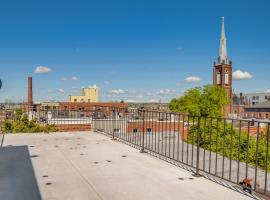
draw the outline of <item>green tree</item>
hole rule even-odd
[[[44,124],[39,124],[37,120],[35,119],[29,120],[27,115],[23,113],[24,112],[20,109],[15,110],[15,115],[13,119],[7,119],[3,122],[2,127],[2,132],[5,133],[25,133],[44,132],[53,132],[57,131],[56,127],[54,125]]]
[[[267,151],[267,141],[266,136],[269,130],[267,127],[258,135],[258,140],[256,136],[249,135],[246,131],[240,131],[239,126],[233,124],[232,121],[221,118],[222,114],[222,108],[229,103],[225,90],[220,87],[211,85],[207,85],[203,87],[198,87],[188,90],[183,96],[178,99],[172,99],[169,104],[169,108],[174,112],[180,112],[189,114],[188,123],[188,137],[184,140],[189,143],[194,145],[198,145],[202,148],[216,153],[222,156],[243,162],[247,162],[249,165],[254,166],[257,164],[261,169],[266,169],[270,171],[270,164],[267,165],[267,157],[270,158],[270,151]],[[257,151],[258,159],[256,162],[256,144],[258,142],[258,147]]]
[[[229,102],[226,93],[224,89],[218,86],[212,85],[206,85],[203,87],[198,87],[187,90],[184,95],[178,99],[175,98],[171,100],[169,104],[169,108],[174,112],[181,112],[192,115],[193,116],[201,116],[218,117],[222,116],[222,108],[223,106],[228,104]]]
[[[245,163],[246,162],[251,166],[256,166],[256,149],[257,137],[253,135],[248,135],[247,131],[240,131],[239,128],[234,128],[232,122],[221,118],[195,117],[195,123],[190,123],[188,130],[188,137],[184,140],[187,142],[194,145],[198,145],[198,139],[200,139],[199,146],[203,149],[210,150],[208,151],[216,152],[220,155],[234,160],[238,160]],[[270,172],[270,164],[266,165],[267,157],[270,158],[270,151],[267,151],[267,141],[265,135],[259,133],[258,138],[258,161],[257,165],[262,169],[266,169]]]

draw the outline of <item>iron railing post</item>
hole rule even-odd
[[[142,140],[141,151],[139,152],[144,153],[145,153],[144,147],[145,149],[144,145],[145,146],[144,142],[145,144],[145,111],[143,108],[142,113],[143,126],[142,135]]]
[[[200,156],[200,146],[201,136],[200,121],[200,117],[198,117],[198,127],[197,142],[197,149],[196,153],[197,151],[196,160],[196,171],[194,175],[195,176],[197,177],[200,176],[199,171],[199,164],[200,160],[199,162]]]
[[[112,110],[112,114],[113,114],[112,118],[113,122],[113,128],[112,126],[113,131],[112,140],[115,140],[115,128],[116,118],[115,107],[113,107]]]
[[[97,116],[96,112],[96,108],[94,109],[93,110],[91,116],[92,114],[92,127],[93,125],[92,130],[96,132],[97,130],[96,125],[97,127],[96,120],[96,116]],[[90,112],[91,114],[91,111]],[[66,113],[65,114],[66,116]]]
[[[49,118],[48,114],[49,116],[48,110],[48,106],[46,109],[46,122],[45,122],[48,126],[49,124]]]

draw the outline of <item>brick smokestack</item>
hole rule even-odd
[[[32,83],[32,77],[28,77],[28,106],[31,106],[32,108],[33,102],[33,98]]]

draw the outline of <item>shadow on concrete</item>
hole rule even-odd
[[[0,199],[3,200],[42,200],[41,195],[38,186],[34,171],[31,160],[31,157],[27,146],[12,146],[8,147],[1,147],[0,150]]]

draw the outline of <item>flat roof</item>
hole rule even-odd
[[[0,149],[0,173],[1,177],[0,184],[0,199],[10,200],[21,199],[56,199],[101,200],[153,200],[196,199],[200,200],[219,199],[252,199],[247,196],[225,187],[209,180],[203,177],[193,177],[191,172],[165,162],[148,154],[142,154],[136,149],[124,144],[120,143],[100,134],[92,132],[75,132],[71,133],[31,134],[5,134],[4,147]]]

